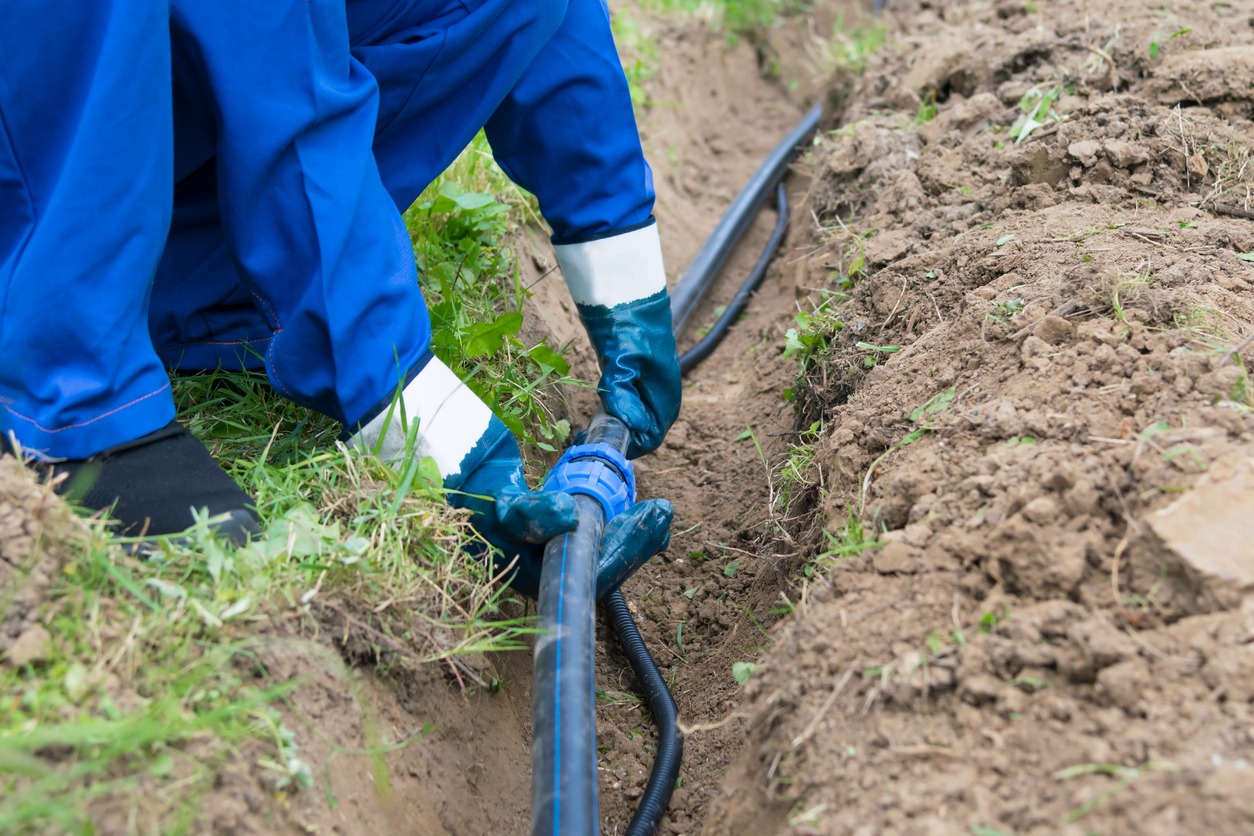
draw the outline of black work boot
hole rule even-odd
[[[181,533],[194,524],[193,510],[209,512],[210,528],[237,546],[261,533],[252,500],[216,462],[206,448],[181,425],[173,421],[165,427],[141,438],[112,447],[87,459],[63,461],[38,466],[65,477],[56,487],[57,492],[89,509],[105,511],[119,523],[112,533],[124,537],[151,537]]]

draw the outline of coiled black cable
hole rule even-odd
[[[700,341],[682,355],[679,361],[682,374],[686,374],[709,356],[725,336],[728,329],[734,323],[746,306],[752,293],[761,285],[776,251],[784,239],[789,221],[789,209],[786,189],[782,181],[776,186],[776,206],[778,215],[775,227],[761,255],[735,295],[726,307],[724,312]]]
[[[644,642],[621,590],[615,590],[605,600],[612,627],[634,673],[644,692],[645,700],[658,729],[657,751],[646,787],[626,832],[627,836],[649,836],[654,833],[667,808],[676,783],[683,752],[683,739],[678,727],[678,709],[665,681]]]

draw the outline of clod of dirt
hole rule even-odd
[[[83,529],[64,503],[45,485],[40,484],[13,456],[0,456],[0,654],[5,654],[5,663],[15,666],[42,658],[48,635],[38,623],[39,609],[46,600],[50,585],[65,558],[65,545],[69,540],[83,536]]]
[[[1254,830],[1254,596],[1250,591],[1254,534],[1254,398],[1247,371],[1254,314],[1254,231],[1242,217],[1254,198],[1249,29],[1254,3],[1162,6],[1170,21],[1138,6],[1102,8],[1071,0],[1053,4],[894,3],[899,40],[874,58],[846,105],[845,123],[815,151],[812,207],[828,236],[821,249],[806,241],[805,261],[850,276],[850,300],[833,310],[843,323],[810,377],[805,422],[822,422],[813,501],[836,531],[851,512],[887,543],[811,587],[755,674],[747,746],[705,821],[706,833],[1243,832]],[[821,273],[798,283],[822,287]],[[934,119],[917,105],[936,102]]]
[[[36,624],[28,628],[13,641],[3,659],[4,663],[16,669],[29,664],[36,664],[44,662],[48,659],[51,651],[51,637],[47,630],[41,625]]]
[[[1186,568],[1190,567],[1206,579],[1204,583],[1230,588],[1239,601],[1241,593],[1254,587],[1254,457],[1234,463],[1218,462],[1195,486],[1193,490],[1172,504],[1153,513],[1146,519],[1147,529],[1152,541],[1146,548],[1160,549],[1164,559]]]

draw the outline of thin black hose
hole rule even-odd
[[[768,197],[770,187],[775,186],[778,220],[764,251],[723,314],[707,334],[680,359],[681,372],[686,373],[709,356],[728,331],[766,275],[770,263],[787,230],[789,215],[787,194],[782,182],[788,165],[802,143],[817,129],[822,110],[818,105],[805,114],[799,125],[780,143],[737,198],[686,271],[672,295],[673,329],[678,338],[693,310]],[[621,589],[613,591],[605,601],[613,629],[640,685],[658,728],[658,747],[646,787],[626,832],[626,836],[652,836],[668,806],[674,790],[682,760],[683,742],[678,726],[678,710],[674,700],[631,615]]]
[[[720,317],[700,341],[682,355],[679,360],[681,372],[686,374],[709,356],[725,336],[728,330],[745,308],[751,295],[762,283],[775,253],[784,239],[789,222],[789,209],[786,189],[782,181],[776,186],[776,204],[778,216],[774,229],[758,260]]]
[[[678,713],[676,704],[653,658],[647,649],[621,590],[616,590],[605,600],[612,627],[635,675],[644,692],[646,702],[658,729],[657,751],[646,787],[626,832],[626,836],[652,836],[669,804],[676,782],[682,758],[683,739],[678,727]]]

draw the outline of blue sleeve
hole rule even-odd
[[[555,244],[579,243],[641,226],[650,220],[654,200],[653,177],[642,151],[628,86],[612,37],[609,14],[603,0],[570,0],[564,21],[487,123],[487,135],[498,162],[511,178],[537,196],[542,213],[553,228]]]

